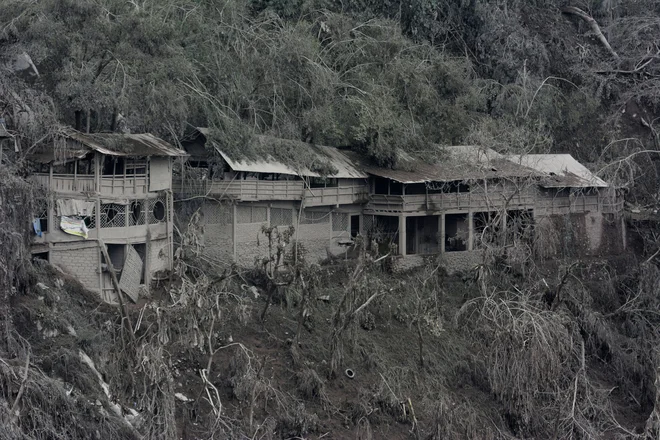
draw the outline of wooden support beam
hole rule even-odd
[[[120,288],[119,283],[105,244],[102,239],[98,239],[99,246],[106,262],[112,281],[114,287],[117,292],[118,300],[120,307],[120,312],[122,323],[127,329],[130,335],[131,341],[135,343],[135,337],[132,324],[122,297],[122,292]]]

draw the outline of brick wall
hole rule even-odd
[[[74,248],[69,248],[62,246],[55,246],[51,251],[51,262],[77,278],[87,289],[99,291],[99,276],[98,272],[99,258],[99,250],[96,244],[91,242],[89,246]]]

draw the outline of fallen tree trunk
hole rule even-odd
[[[587,23],[588,23],[591,29],[599,40],[603,45],[610,53],[614,57],[618,59],[619,57],[617,53],[613,49],[603,34],[598,24],[595,19],[585,12],[578,8],[573,6],[568,6],[561,9],[563,13],[575,15],[579,17]]]

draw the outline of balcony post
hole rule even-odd
[[[474,246],[473,241],[474,243],[474,214],[471,210],[468,213],[468,251],[472,251]]]
[[[406,256],[406,217],[403,213],[399,217],[399,254],[402,256]]]
[[[441,253],[445,253],[445,237],[446,233],[445,224],[445,214],[443,213],[438,216],[439,226],[438,228],[439,232],[439,248]]]

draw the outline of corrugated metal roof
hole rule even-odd
[[[341,178],[368,178],[367,174],[356,167],[345,153],[336,148],[311,144],[299,141],[280,139],[269,136],[258,135],[254,137],[255,141],[263,146],[276,150],[279,143],[284,142],[302,150],[307,158],[312,158],[312,162],[321,167],[328,166],[337,172],[328,174],[328,177]],[[295,167],[287,164],[269,155],[256,160],[238,159],[230,157],[218,144],[212,143],[216,150],[234,171],[268,173],[314,177],[322,177],[321,173],[311,170],[308,166]],[[208,128],[197,128],[201,134],[208,137]]]
[[[513,155],[508,157],[511,161],[536,170],[544,175],[544,177],[541,182],[541,186],[548,188],[570,188],[603,187],[609,186],[605,181],[596,176],[583,165],[576,160],[569,154],[529,154],[525,155]]]
[[[378,167],[371,164],[365,159],[355,154],[350,157],[359,162],[361,168],[367,173],[404,183],[420,183],[432,181],[439,181],[443,182],[465,180],[505,177],[527,177],[537,175],[534,170],[509,161],[503,156],[491,149],[486,149],[474,146],[463,146],[441,147],[437,146],[435,161],[414,158],[404,153],[399,154],[397,169]]]
[[[187,156],[186,152],[173,146],[161,139],[148,133],[129,134],[113,133],[106,133],[84,134],[71,128],[67,128],[60,131],[64,136],[70,139],[76,140],[86,147],[107,155],[120,156],[169,156],[173,157],[182,156]]]

